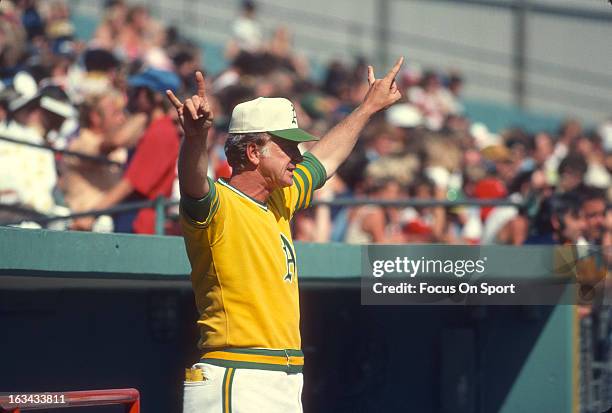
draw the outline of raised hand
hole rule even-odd
[[[369,89],[363,101],[362,106],[372,113],[377,112],[390,106],[401,98],[401,95],[395,82],[395,78],[399,71],[403,62],[404,58],[400,57],[396,62],[392,69],[381,79],[375,79],[374,70],[372,66],[368,66],[368,77]]]
[[[183,102],[178,99],[170,89],[165,92],[167,96],[177,111],[179,120],[187,138],[205,138],[208,130],[213,124],[214,116],[206,95],[206,89],[204,75],[198,70],[195,75],[197,86],[197,93]]]

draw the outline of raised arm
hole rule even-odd
[[[146,114],[142,113],[138,113],[129,117],[126,122],[117,129],[107,135],[101,145],[101,150],[106,153],[112,152],[114,150],[121,147],[126,147],[131,148],[135,147],[147,126],[148,118]]]
[[[180,188],[182,194],[195,199],[202,199],[210,191],[207,175],[208,164],[207,141],[208,132],[212,124],[214,116],[206,96],[205,82],[203,74],[199,71],[195,74],[197,85],[197,94],[181,102],[170,89],[165,92],[177,111],[180,123],[184,131],[185,136],[181,144],[178,162],[178,172]]]
[[[373,114],[388,107],[400,99],[401,95],[394,80],[403,62],[403,57],[400,57],[384,78],[380,79],[375,78],[373,66],[368,66],[368,77],[369,89],[362,103],[348,116],[331,130],[309,151],[324,165],[328,178],[334,173],[342,162],[347,158],[354,147],[360,133]]]

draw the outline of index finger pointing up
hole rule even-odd
[[[372,66],[368,66],[368,82],[370,86],[374,83],[376,79],[375,78],[374,71]]]
[[[174,94],[171,90],[166,90],[166,94],[169,99],[173,105],[177,110],[181,108],[183,105],[180,101]]]
[[[392,81],[398,73],[402,65],[404,58],[402,55],[396,62],[392,69],[391,69],[385,77],[385,80]]]
[[[206,97],[206,89],[205,80],[203,74],[199,71],[197,71],[195,75],[196,79],[197,87],[197,93],[199,97],[204,98]]]

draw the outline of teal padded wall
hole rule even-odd
[[[577,403],[575,359],[577,352],[575,309],[571,306],[507,307],[361,306],[359,288],[362,247],[339,244],[297,244],[300,271],[303,350],[306,356],[304,399],[305,412],[506,412],[576,412]],[[144,412],[180,411],[182,370],[197,359],[195,320],[197,316],[188,278],[189,267],[181,238],[166,237],[43,231],[0,228],[0,329],[3,335],[0,357],[0,392],[70,390],[136,386],[142,393]]]

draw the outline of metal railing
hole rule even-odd
[[[64,221],[87,217],[98,217],[102,215],[111,215],[123,212],[133,211],[145,208],[155,208],[155,234],[164,235],[164,223],[167,216],[165,212],[168,207],[178,206],[179,201],[168,199],[160,195],[157,199],[122,203],[106,209],[97,209],[73,213],[68,215],[46,215],[34,210],[20,205],[8,204],[0,204],[0,209],[22,215],[25,219],[0,221],[0,226],[12,226],[19,225],[25,221],[32,222],[43,225],[59,221]],[[377,205],[385,207],[427,207],[440,206],[444,207],[465,206],[510,206],[521,207],[522,205],[508,199],[485,200],[479,199],[466,199],[458,201],[431,199],[401,199],[393,200],[365,198],[345,197],[332,200],[314,200],[310,205],[315,206],[324,205],[342,207],[351,207],[363,205]],[[124,165],[110,160],[104,157],[94,156],[78,152],[63,150],[15,139],[0,136],[0,141],[7,141],[12,143],[35,147],[40,149],[77,157],[105,164]]]
[[[112,215],[123,212],[135,211],[145,208],[154,208],[155,212],[155,233],[159,235],[164,235],[165,208],[171,206],[178,205],[178,201],[172,201],[163,197],[159,197],[154,200],[138,201],[119,204],[111,208],[103,209],[96,209],[85,211],[72,213],[68,215],[45,215],[22,207],[11,205],[4,205],[0,204],[0,210],[4,209],[11,211],[35,214],[39,215],[22,219],[0,222],[0,226],[16,226],[26,221],[44,225],[59,221],[66,221],[86,217],[98,217],[104,215]]]
[[[312,202],[311,207],[315,207],[323,205],[333,207],[353,207],[365,205],[374,205],[386,207],[437,207],[478,206],[513,206],[519,208],[524,205],[508,199],[467,199],[454,201],[434,199],[400,199],[394,200],[370,198],[354,198],[345,197],[332,200],[317,200]],[[140,201],[123,203],[107,209],[96,209],[65,215],[47,215],[39,214],[27,219],[27,221],[43,225],[58,221],[63,221],[87,217],[97,217],[103,215],[112,215],[122,212],[134,211],[145,208],[155,208],[155,234],[164,235],[164,223],[168,216],[166,212],[167,208],[178,206],[180,202],[160,196],[154,200]],[[13,226],[21,224],[24,220],[0,222],[0,226]],[[0,205],[0,210],[16,208],[11,205]],[[36,211],[28,211],[33,213]]]
[[[106,209],[97,209],[73,213],[68,215],[46,215],[34,210],[20,205],[6,204],[0,204],[0,209],[16,213],[28,217],[24,219],[0,221],[0,226],[10,226],[19,225],[26,220],[32,222],[43,225],[58,221],[64,221],[86,217],[98,217],[102,215],[111,215],[123,212],[133,211],[145,208],[155,208],[155,234],[164,235],[164,222],[167,217],[165,212],[168,207],[178,206],[180,202],[160,196],[155,199],[122,203]],[[467,206],[510,206],[521,207],[521,204],[508,199],[492,199],[488,200],[478,199],[451,200],[429,199],[399,199],[395,200],[351,197],[343,197],[330,200],[314,200],[310,205],[315,207],[321,205],[341,207],[352,207],[364,205],[376,205],[386,207],[431,207],[440,206],[444,207]],[[36,147],[42,149],[106,164],[123,165],[103,157],[94,156],[78,152],[63,150],[19,140],[0,136],[0,140],[23,145]]]
[[[580,321],[580,398],[580,413],[600,413],[608,410],[612,404],[612,329],[610,324],[611,310],[607,305],[596,308]]]
[[[44,145],[16,139],[4,136],[0,136],[0,141],[3,141],[16,144],[37,148],[54,152],[59,154],[78,157],[93,162],[111,165],[124,166],[123,163],[111,160],[105,157],[99,156],[95,156],[79,152],[64,149],[60,149]]]

